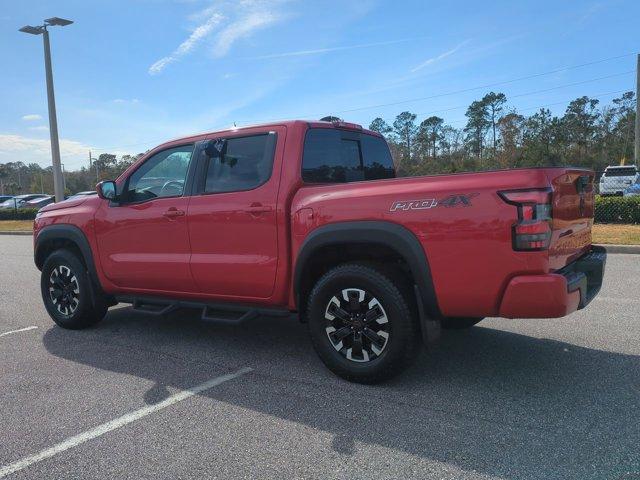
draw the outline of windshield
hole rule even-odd
[[[637,172],[636,167],[626,167],[624,168],[620,168],[608,169],[605,171],[604,176],[609,177],[635,176]]]

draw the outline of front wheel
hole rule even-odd
[[[386,276],[372,267],[356,264],[345,264],[328,271],[316,284],[309,295],[307,314],[310,336],[315,349],[326,366],[334,373],[348,380],[363,383],[375,383],[389,378],[398,373],[414,359],[420,346],[420,333],[415,314],[411,306],[411,297],[407,298]]]
[[[92,298],[90,280],[85,267],[75,254],[64,248],[53,252],[46,260],[43,266],[41,276],[41,294],[47,311],[56,324],[66,329],[81,329],[94,325],[105,316],[107,309],[106,303],[102,301],[96,301]]]

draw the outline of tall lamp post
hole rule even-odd
[[[57,124],[53,80],[49,37],[48,26],[66,26],[72,24],[72,21],[56,17],[53,17],[48,19],[44,20],[44,25],[36,26],[24,26],[18,30],[22,32],[34,35],[43,35],[47,92],[48,104],[50,137],[52,157],[55,201],[58,202],[64,200],[64,182],[61,169],[60,151],[59,144]]]

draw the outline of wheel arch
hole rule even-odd
[[[37,268],[41,271],[47,257],[55,250],[61,248],[67,248],[77,253],[81,261],[86,267],[90,277],[96,287],[101,288],[91,248],[89,243],[84,233],[81,229],[74,225],[52,225],[45,227],[39,232],[34,245],[34,261]]]
[[[349,246],[371,246],[387,249],[403,259],[410,270],[415,286],[416,301],[421,319],[424,337],[430,336],[429,342],[438,334],[434,332],[433,320],[441,318],[430,268],[426,253],[415,235],[404,226],[390,222],[380,221],[358,221],[356,222],[344,222],[322,226],[312,231],[306,238],[299,251],[294,269],[293,284],[296,305],[300,311],[302,298],[308,291],[309,275],[314,256],[328,249],[343,249]]]

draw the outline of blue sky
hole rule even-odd
[[[454,126],[464,126],[466,105],[491,90],[505,92],[511,106],[528,115],[541,105],[561,114],[569,100],[582,95],[596,96],[605,104],[622,91],[634,89],[635,56],[629,54],[640,51],[638,28],[640,4],[637,0],[589,1],[511,1],[299,0],[164,0],[94,1],[78,0],[6,2],[0,14],[0,53],[4,66],[0,81],[0,162],[19,161],[50,164],[46,97],[41,39],[18,32],[18,28],[55,15],[76,21],[72,26],[50,29],[63,163],[68,171],[87,164],[90,148],[95,156],[106,151],[120,154],[142,152],[170,138],[187,134],[283,118],[317,118],[332,113],[365,125],[378,115],[391,123],[396,114],[407,109],[418,114],[418,121],[435,113]],[[565,68],[613,57],[619,58],[570,69]],[[551,71],[555,73],[519,80],[511,80]]]

